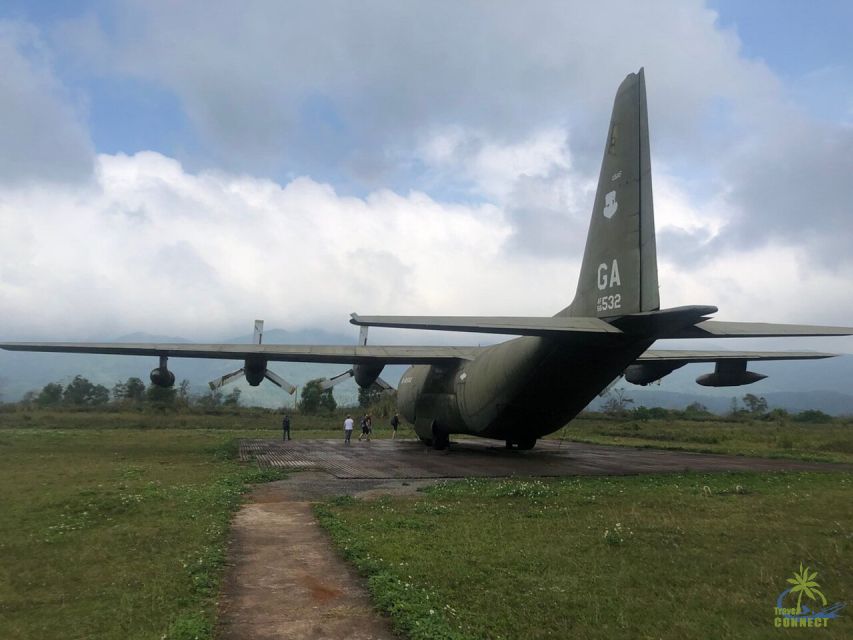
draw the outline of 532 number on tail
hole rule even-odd
[[[596,311],[598,312],[619,309],[621,308],[621,294],[613,294],[615,295],[602,296],[596,299]]]

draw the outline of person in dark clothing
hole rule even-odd
[[[372,429],[372,420],[370,414],[367,414],[361,418],[361,430],[362,432],[359,438],[359,441],[365,439],[370,442],[370,436]]]
[[[291,440],[290,430],[291,422],[289,414],[285,414],[282,421],[283,437],[283,441],[287,441]]]
[[[398,428],[399,424],[399,416],[396,412],[391,419],[390,423],[392,428],[392,440],[396,438]]]

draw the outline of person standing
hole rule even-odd
[[[365,438],[368,442],[370,439],[370,418],[369,414],[365,414],[360,421],[361,433],[359,439],[360,442]]]
[[[398,428],[399,424],[399,416],[396,411],[391,419],[390,423],[392,428],[392,440],[396,438]]]
[[[290,430],[291,422],[289,414],[285,414],[282,420],[283,441],[287,441],[291,440]]]
[[[351,416],[348,413],[344,422],[345,444],[350,444],[350,441],[354,425],[354,422]]]

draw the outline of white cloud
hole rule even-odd
[[[251,318],[265,317],[271,325],[292,328],[316,325],[341,330],[350,311],[401,313],[492,313],[541,305],[549,296],[524,286],[525,273],[502,251],[511,231],[501,210],[490,203],[467,206],[440,203],[417,191],[405,197],[383,189],[363,199],[338,196],[331,187],[301,177],[281,187],[274,182],[216,172],[189,174],[174,160],[149,151],[131,157],[99,155],[95,185],[88,187],[23,188],[4,192],[0,198],[0,222],[7,231],[0,240],[0,302],[4,336],[28,334],[37,337],[115,335],[134,330],[193,336],[241,330]],[[514,291],[511,301],[503,297],[506,290]],[[555,312],[565,298],[551,303]]]
[[[266,318],[269,327],[345,329],[349,312],[445,314],[548,315],[570,302],[574,290],[579,254],[533,255],[508,251],[513,229],[505,210],[492,204],[458,205],[439,202],[417,191],[404,196],[383,189],[363,198],[341,197],[329,186],[302,177],[286,184],[218,172],[188,173],[176,161],[148,151],[134,156],[98,156],[95,185],[7,189],[0,194],[0,223],[6,232],[0,239],[0,296],[2,336],[50,339],[108,337],[138,330],[200,338],[240,333],[254,317]],[[813,271],[796,248],[775,248],[720,256],[695,269],[685,270],[661,248],[662,301],[665,307],[683,304],[719,304],[724,318],[841,322],[853,309],[843,295],[848,275]],[[665,210],[680,203],[664,189],[657,206]],[[586,223],[571,229],[583,238]]]
[[[566,130],[555,128],[532,132],[530,136],[520,141],[502,144],[492,139],[485,133],[468,130],[458,126],[433,133],[420,146],[416,152],[432,171],[437,171],[444,180],[450,181],[461,178],[470,183],[473,191],[494,201],[505,202],[509,197],[518,180],[522,178],[547,178],[558,172],[565,175],[571,167]]]
[[[425,163],[431,183],[444,186],[462,183],[471,194],[495,203],[505,210],[513,228],[511,247],[539,255],[550,254],[565,256],[580,252],[583,247],[583,237],[578,237],[572,230],[584,225],[589,216],[588,207],[594,194],[595,182],[591,177],[575,171],[568,143],[568,134],[562,127],[531,132],[529,137],[518,141],[501,143],[492,139],[484,132],[455,127],[433,133],[421,143],[415,153]]]

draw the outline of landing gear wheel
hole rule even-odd
[[[517,445],[519,450],[529,450],[534,448],[537,441],[537,438],[529,438],[518,441]]]
[[[433,423],[432,428],[432,435],[433,433],[432,444],[433,448],[437,450],[444,450],[449,448],[450,443],[449,434],[442,432],[438,427],[436,423]]]

